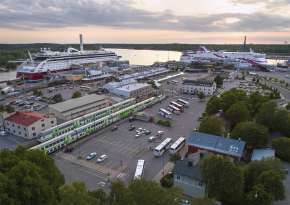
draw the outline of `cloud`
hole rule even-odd
[[[209,32],[214,31],[267,31],[284,30],[290,28],[290,18],[279,15],[258,13],[248,14],[240,14],[226,13],[198,16],[187,16],[175,15],[173,11],[168,10],[161,12],[155,12],[134,8],[134,0],[41,0],[2,0],[0,3],[0,27],[5,28],[25,29],[50,28],[89,26],[101,26],[118,28],[149,29],[179,30],[182,31],[205,31]],[[243,0],[245,1],[231,0],[234,2],[249,3],[256,0]]]

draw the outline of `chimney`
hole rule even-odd
[[[80,39],[80,51],[83,51],[83,39],[82,34],[79,35]]]

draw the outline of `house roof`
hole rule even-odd
[[[24,126],[29,126],[39,120],[46,118],[48,118],[48,116],[44,114],[35,112],[16,112],[16,113],[11,115],[4,120],[12,122],[16,124],[18,124]]]
[[[189,160],[185,159],[184,160],[180,160],[176,161],[173,169],[172,173],[175,174],[183,176],[188,176],[186,177],[192,178],[199,181],[202,181],[202,177],[201,170],[199,165],[193,165]]]
[[[94,103],[105,100],[107,98],[103,95],[100,95],[92,94],[90,95],[86,95],[79,98],[77,98],[71,99],[66,101],[51,105],[49,107],[62,113],[62,112],[66,112],[80,107]]]
[[[253,161],[257,160],[257,161],[269,158],[271,158],[275,157],[275,150],[274,150],[270,148],[266,148],[264,149],[254,149],[253,151],[251,160]]]
[[[193,132],[189,138],[187,140],[187,144],[190,145],[203,149],[204,149],[222,154],[223,154],[236,157],[242,157],[245,145],[244,141],[232,139],[214,135],[198,132]]]

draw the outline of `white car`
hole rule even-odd
[[[1,132],[0,130],[0,135],[3,136],[7,133],[3,130]]]
[[[86,160],[90,160],[94,158],[95,156],[96,158],[97,153],[95,152],[93,152],[89,154],[86,158]]]
[[[104,154],[105,155],[101,155],[97,160],[97,163],[103,162],[104,160],[108,158],[108,156]]]

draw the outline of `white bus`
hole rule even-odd
[[[80,89],[86,91],[90,91],[91,89],[91,87],[85,86],[80,86]]]
[[[180,150],[182,149],[185,144],[185,138],[183,137],[181,137],[175,141],[170,147],[169,151],[171,154],[175,154],[176,153]]]
[[[183,112],[184,106],[185,105],[182,105],[176,102],[172,101],[171,103],[170,101],[170,104],[178,108]]]
[[[159,113],[162,117],[166,118],[171,119],[171,117],[172,113],[165,109],[161,108],[159,109]]]
[[[163,155],[166,150],[168,147],[168,146],[172,140],[171,138],[166,138],[165,140],[154,149],[154,156],[158,157]]]
[[[137,165],[134,176],[134,180],[141,179],[143,175],[144,172],[145,160],[144,160],[141,159],[137,161]]]
[[[170,110],[172,112],[176,114],[180,114],[181,112],[182,111],[178,108],[172,105],[168,105],[168,110]]]
[[[177,102],[183,104],[184,106],[188,106],[189,104],[189,102],[182,99],[178,99]]]

